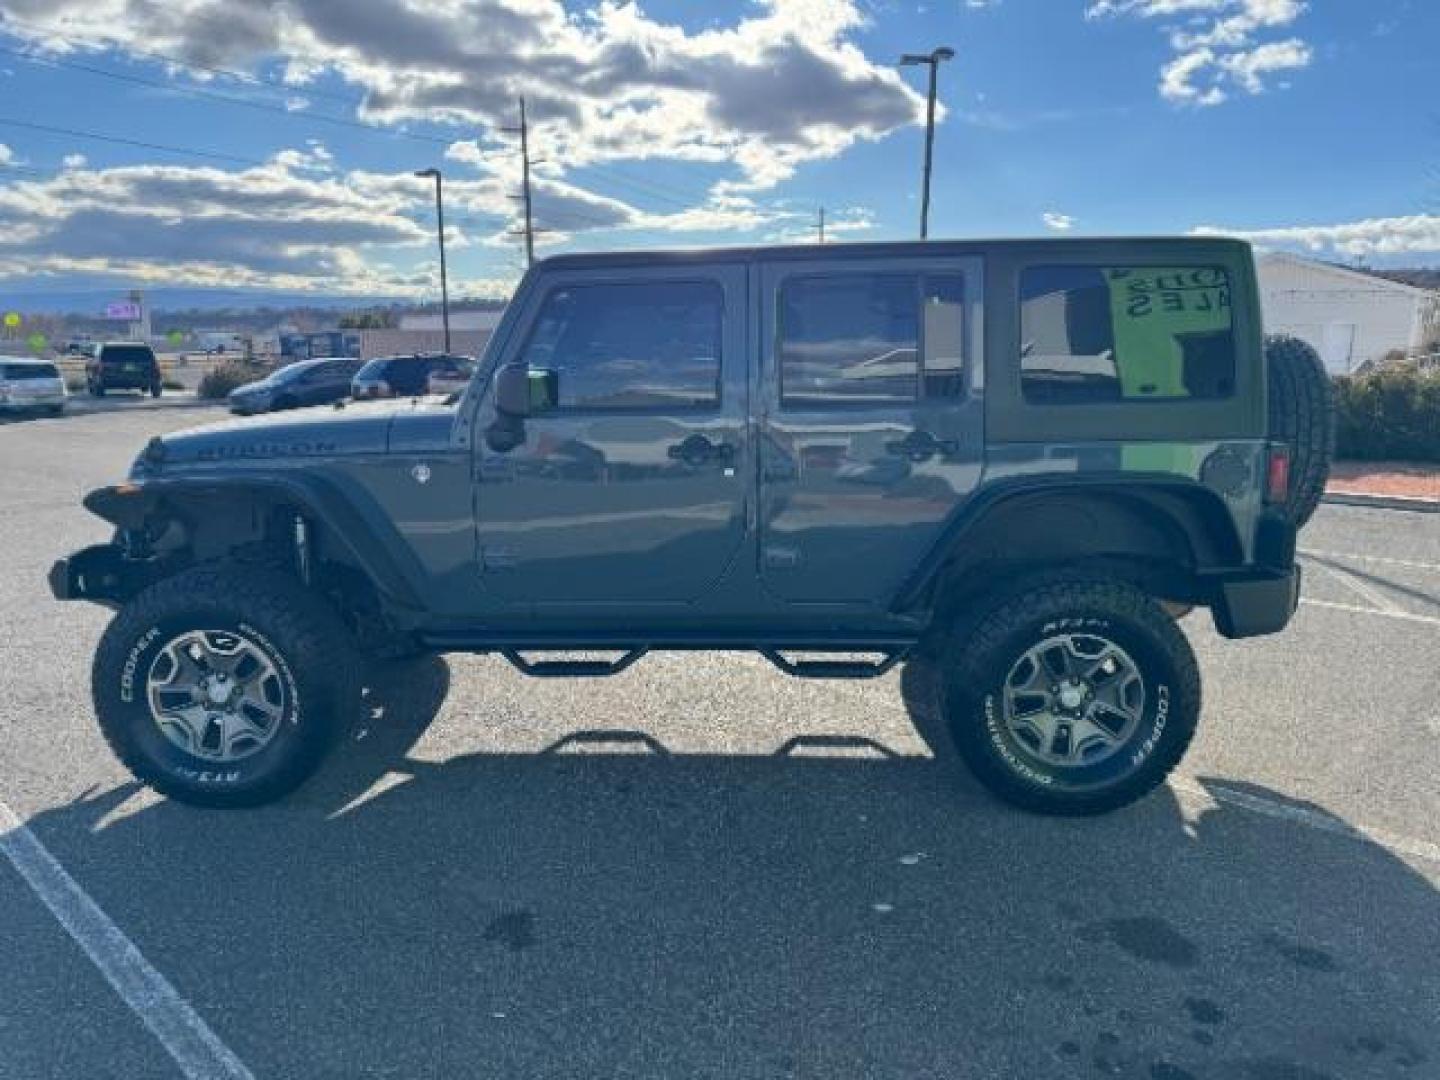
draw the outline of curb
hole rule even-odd
[[[67,403],[66,410],[67,415],[83,416],[138,411],[154,411],[212,406],[224,407],[224,402],[200,400],[193,392],[171,391],[157,400],[147,397],[139,398],[92,399],[87,397],[78,401],[79,395],[73,395]]]
[[[1327,492],[1322,498],[1322,502],[1327,504],[1356,506],[1377,509],[1397,510],[1424,513],[1440,513],[1440,501],[1424,498],[1405,496],[1391,496],[1359,493]]]

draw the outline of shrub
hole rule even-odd
[[[239,361],[231,361],[220,364],[204,375],[199,384],[197,392],[200,398],[206,400],[217,400],[225,398],[231,391],[242,385],[253,381],[259,377],[253,369]]]
[[[162,389],[168,391],[182,391],[186,389],[185,384],[172,377],[165,377],[162,381]]]
[[[1440,371],[1425,372],[1412,368],[1390,368],[1366,374],[1337,378],[1335,382],[1337,422],[1337,456],[1343,459],[1366,460],[1398,460],[1440,462]]]

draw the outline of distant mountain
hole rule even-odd
[[[1440,267],[1427,268],[1382,270],[1375,270],[1371,272],[1381,277],[1417,287],[1440,291]]]
[[[384,296],[330,296],[301,292],[284,292],[259,289],[157,288],[144,291],[152,313],[164,311],[218,311],[230,309],[265,308],[279,309],[300,308],[346,310],[407,302],[400,298]],[[16,311],[22,314],[37,314],[99,316],[107,303],[125,299],[129,292],[123,288],[52,291],[25,288],[14,283],[0,284],[0,312]]]

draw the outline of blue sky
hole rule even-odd
[[[935,236],[1236,232],[1264,245],[1386,266],[1440,263],[1440,107],[1435,106],[1440,4],[1419,0],[780,0],[738,3],[655,0],[640,5],[551,0],[293,0],[267,5],[200,0],[141,6],[125,0],[0,0],[0,291],[66,290],[82,286],[229,286],[428,297],[436,290],[430,188],[410,172],[433,164],[445,169],[455,292],[503,293],[522,267],[515,226],[514,96],[524,92],[531,104],[542,251],[804,240],[818,206],[826,206],[831,238],[886,239],[914,236],[923,131],[923,71],[896,69],[899,53],[952,45],[958,57],[942,69],[931,233]]]

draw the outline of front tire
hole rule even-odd
[[[117,756],[143,783],[181,802],[212,807],[254,806],[278,799],[296,788],[316,770],[344,718],[358,703],[357,665],[351,636],[336,615],[291,577],[278,571],[221,564],[194,568],[151,586],[125,606],[106,629],[94,660],[92,692],[101,730]]]
[[[1179,628],[1153,600],[1125,582],[1079,578],[1032,578],[995,597],[950,637],[944,652],[943,709],[957,749],[979,781],[997,797],[1027,810],[1054,815],[1089,815],[1111,811],[1139,799],[1159,785],[1181,759],[1193,736],[1200,712],[1200,681],[1194,655]]]

